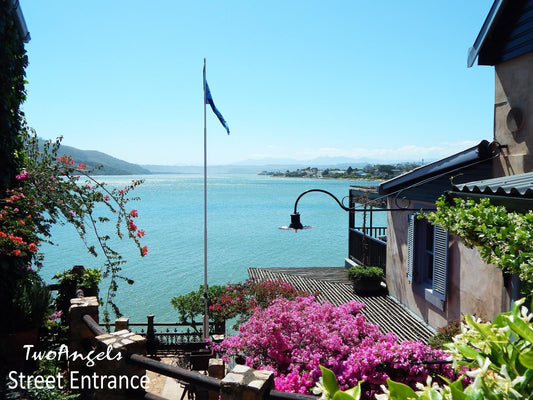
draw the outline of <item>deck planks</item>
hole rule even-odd
[[[360,296],[354,292],[351,282],[347,277],[346,269],[342,267],[325,267],[291,268],[275,267],[277,268],[249,268],[248,273],[251,279],[266,280],[281,280],[292,284],[296,289],[311,292],[318,292],[318,299],[328,301],[336,306],[353,300],[366,304],[361,312],[370,323],[379,325],[383,333],[392,332],[397,336],[399,341],[408,340],[419,340],[427,344],[429,338],[435,334],[434,330],[422,320],[389,296],[384,294],[369,296]]]

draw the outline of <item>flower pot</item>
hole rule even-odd
[[[370,294],[374,294],[380,292],[382,288],[381,285],[381,280],[360,279],[358,280],[353,280],[353,288],[356,293],[366,295]]]

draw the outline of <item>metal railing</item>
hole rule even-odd
[[[374,228],[365,228],[371,232],[366,234],[359,228],[350,228],[349,233],[349,255],[350,259],[362,265],[369,266],[376,266],[382,268],[386,273],[386,242],[377,238],[381,234],[386,235],[386,228],[382,227],[378,227]]]

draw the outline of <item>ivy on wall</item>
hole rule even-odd
[[[21,156],[22,142],[18,135],[24,120],[24,115],[20,107],[26,98],[25,83],[25,71],[28,61],[24,47],[23,40],[16,26],[16,18],[10,0],[0,0],[0,193],[4,193],[6,189],[12,184],[18,171],[19,160]]]

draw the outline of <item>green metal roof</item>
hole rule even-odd
[[[452,186],[454,191],[466,193],[470,193],[490,195],[509,196],[527,198],[533,198],[533,172],[514,175],[459,184]]]

